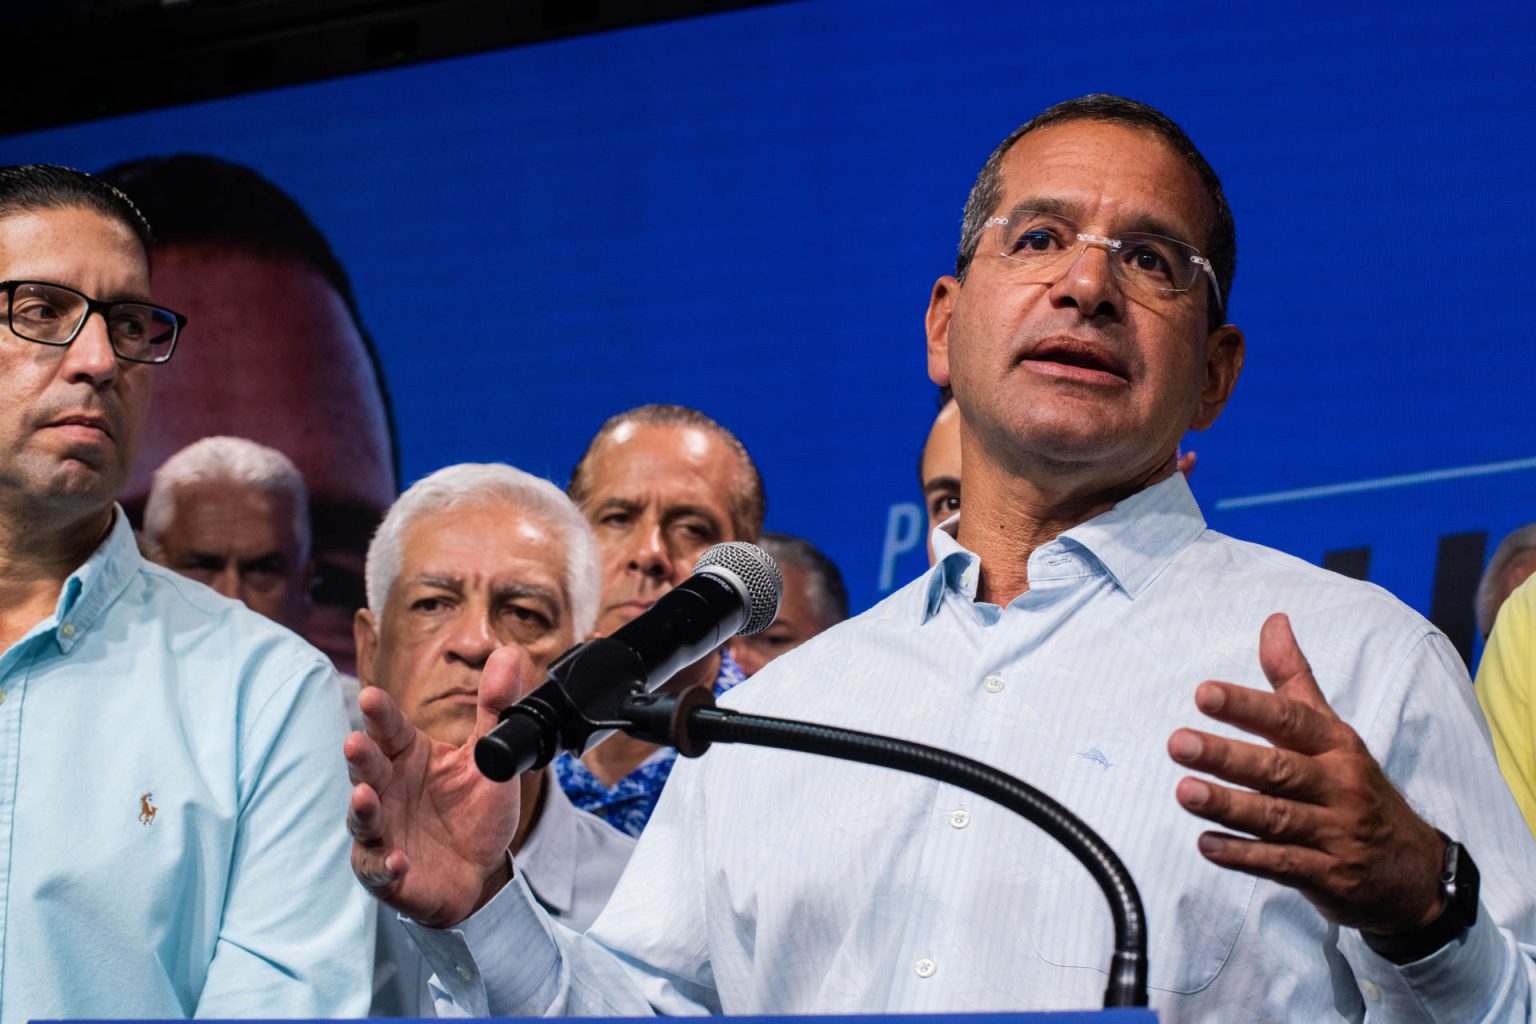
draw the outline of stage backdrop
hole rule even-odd
[[[296,196],[330,238],[351,275],[394,393],[407,482],[449,461],[502,459],[561,481],[600,420],[623,407],[660,400],[696,405],[733,428],[756,455],[768,483],[770,528],[809,536],[838,560],[861,609],[924,567],[914,463],[934,406],[924,367],[922,316],[933,279],[951,268],[962,203],[977,167],[1001,136],[1044,105],[1086,92],[1113,91],[1150,101],[1182,122],[1224,179],[1237,221],[1241,255],[1230,313],[1249,335],[1248,364],[1230,409],[1212,431],[1186,440],[1200,457],[1192,483],[1214,528],[1367,575],[1467,640],[1469,581],[1505,531],[1536,518],[1536,432],[1531,425],[1532,238],[1536,236],[1535,4],[1476,0],[1441,5],[1291,3],[1272,6],[1101,2],[1082,9],[1007,1],[948,5],[911,2],[786,4],[529,47],[0,140],[0,158],[97,168],[128,157],[196,150],[251,164]],[[404,299],[435,309],[441,323],[425,335],[398,312]]]

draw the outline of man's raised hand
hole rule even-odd
[[[1318,686],[1284,614],[1274,614],[1263,623],[1259,662],[1274,691],[1269,693],[1223,682],[1206,681],[1196,689],[1196,706],[1206,715],[1267,740],[1269,745],[1244,742],[1190,729],[1178,729],[1169,738],[1168,751],[1176,762],[1244,788],[1231,788],[1188,776],[1178,782],[1177,799],[1187,810],[1244,836],[1209,831],[1199,837],[1200,852],[1214,863],[1297,888],[1329,921],[1385,935],[1415,930],[1433,919],[1441,907],[1437,881],[1445,848],[1442,837],[1416,814],[1389,781],[1356,732],[1333,712]]]
[[[358,880],[377,898],[422,924],[445,928],[459,923],[490,898],[510,877],[508,851],[519,821],[519,787],[516,780],[501,785],[482,777],[474,762],[473,747],[478,738],[495,725],[500,711],[516,699],[521,679],[534,671],[523,649],[513,644],[492,653],[481,676],[475,732],[461,748],[436,742],[410,723],[382,689],[363,688],[359,700],[368,732],[349,734],[343,749],[353,785],[346,827],[352,835],[351,863]]]

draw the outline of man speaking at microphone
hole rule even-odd
[[[1123,857],[1147,904],[1150,1000],[1164,1021],[1531,1021],[1536,849],[1500,776],[1459,658],[1439,631],[1380,590],[1208,530],[1175,461],[1181,434],[1215,423],[1243,368],[1244,335],[1225,318],[1237,253],[1232,217],[1216,175],[1176,123],[1136,101],[1094,95],[1053,107],[1008,136],[984,165],[966,206],[957,270],[934,284],[927,320],[929,374],[959,403],[966,504],[952,532],[936,532],[934,568],[875,607],[778,660],[723,702],[740,710],[844,725],[951,749],[1031,782],[1081,815]],[[519,882],[499,886],[516,794],[482,784],[461,767],[468,750],[442,754],[430,776],[398,714],[371,701],[371,741],[351,740],[353,868],[372,892],[429,926],[414,933],[460,1011],[535,1014],[936,1012],[1091,1007],[1100,1002],[1112,946],[1109,916],[1087,872],[1031,825],[961,790],[925,780],[788,753],[731,747],[679,766],[609,906],[585,937],[549,924]],[[503,695],[517,665],[494,660],[485,675]]]

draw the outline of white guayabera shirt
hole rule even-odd
[[[724,701],[741,710],[825,722],[912,739],[970,756],[1034,784],[1078,813],[1118,851],[1137,881],[1148,912],[1151,1003],[1165,1021],[1529,1021],[1536,934],[1536,847],[1500,775],[1463,666],[1445,636],[1382,590],[1209,530],[1179,473],[1033,552],[1027,592],[1004,608],[976,602],[977,558],[940,530],[935,568],[872,609],[776,661]],[[700,760],[680,763],[609,906],[585,938],[548,923],[521,886],[511,886],[457,930],[413,932],[440,975],[443,1012],[606,1015],[718,1012],[751,1014],[920,1012],[1089,1008],[1100,1004],[1113,943],[1109,912],[1086,870],[1033,826],[969,792],[915,777],[788,752],[717,746]],[[1421,816],[1466,845],[1482,870],[1482,912],[1467,935],[1422,961],[1399,968],[1369,951],[1356,931],[1331,926],[1294,890],[1210,865],[1195,849],[1204,824],[1175,803],[1175,784],[1186,772],[1166,755],[1166,739],[1180,725],[1241,736],[1197,713],[1192,692],[1211,677],[1268,690],[1256,656],[1261,622],[1285,611],[1332,707],[1354,727]]]

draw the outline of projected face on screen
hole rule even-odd
[[[174,452],[202,437],[219,434],[246,437],[284,452],[297,464],[310,490],[317,583],[305,636],[327,653],[342,671],[351,672],[354,662],[351,629],[353,612],[364,605],[362,571],[368,538],[393,499],[394,485],[383,405],[357,328],[342,301],[322,276],[296,260],[198,244],[169,246],[155,253],[151,289],[160,302],[186,313],[190,324],[172,362],[160,368],[150,423],[124,499],[142,504],[152,471]]]

